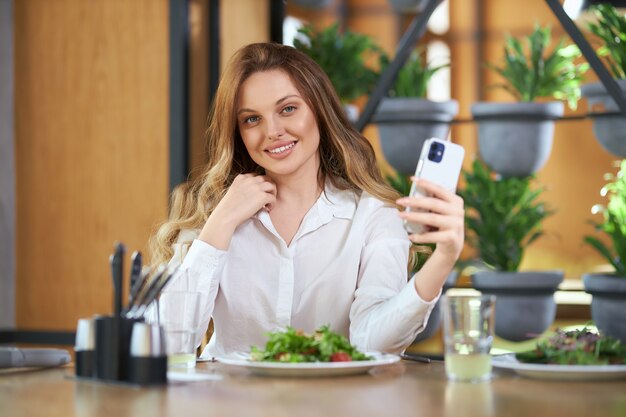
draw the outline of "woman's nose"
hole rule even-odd
[[[268,137],[273,140],[281,138],[285,133],[285,129],[284,125],[282,121],[279,117],[273,117],[268,119],[267,128]]]

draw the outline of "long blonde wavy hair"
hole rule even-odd
[[[160,226],[150,240],[151,262],[156,263],[168,261],[173,254],[172,244],[176,241],[181,230],[201,228],[213,210],[223,197],[236,176],[243,173],[264,171],[249,157],[238,129],[236,114],[237,96],[242,83],[254,73],[278,69],[287,73],[315,115],[320,134],[320,170],[318,178],[321,186],[327,178],[336,188],[353,190],[358,193],[365,191],[383,201],[393,205],[399,194],[385,182],[378,167],[373,148],[367,139],[354,128],[347,118],[340,101],[328,77],[318,64],[308,56],[292,47],[273,43],[256,43],[245,46],[237,51],[230,60],[223,73],[210,111],[207,138],[208,161],[204,170],[195,180],[186,182],[176,187],[171,196],[169,219]]]

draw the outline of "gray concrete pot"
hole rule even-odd
[[[322,9],[327,7],[330,6],[331,2],[330,0],[291,0],[295,5],[306,8],[315,9]]]
[[[583,277],[584,288],[586,292],[592,295],[591,313],[593,321],[600,332],[608,336],[621,340],[622,343],[626,343],[626,278],[607,274],[585,274]]]
[[[496,296],[495,330],[496,335],[504,339],[512,341],[521,341],[536,338],[546,330],[554,321],[556,314],[556,304],[553,296],[555,291],[563,279],[563,271],[535,271],[520,272],[480,271],[471,276],[473,287],[485,294],[492,294]]]
[[[422,146],[425,140],[433,137],[445,140],[449,132],[449,123],[458,112],[458,102],[454,100],[443,102],[434,102],[429,100],[412,98],[385,98],[381,101],[372,121],[378,125],[381,147],[386,160],[394,169],[405,175],[413,175],[418,161]]]
[[[440,300],[438,300],[432,311],[425,329],[417,335],[413,343],[417,343],[430,338],[438,331],[441,325],[442,315],[440,305]],[[456,284],[459,274],[457,269],[452,270],[443,286],[442,295],[450,288],[453,288]]]
[[[554,120],[562,116],[564,109],[563,103],[559,102],[539,103],[502,103],[480,102],[472,105],[471,112],[478,125],[478,147],[481,158],[491,169],[505,177],[526,177],[535,173],[545,165],[551,153],[554,133]]]
[[[622,158],[626,157],[626,117],[593,115],[593,131],[596,138],[603,148],[608,152]],[[587,98],[589,111],[594,111],[595,106],[602,105],[607,112],[619,112],[618,106],[606,90],[602,83],[598,82],[584,85],[581,88],[582,95]],[[616,80],[623,93],[626,94],[626,80]]]
[[[421,11],[426,7],[427,0],[388,0],[395,12],[402,13],[416,13]]]

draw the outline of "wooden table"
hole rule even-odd
[[[217,363],[199,363],[195,372],[208,373],[214,379],[200,382],[174,383],[158,388],[141,388],[75,380],[72,367],[43,370],[0,370],[0,417],[41,416],[120,417],[129,416],[149,417],[162,416],[266,416],[270,417],[347,416],[425,416],[429,417],[498,416],[552,416],[561,417],[626,416],[626,380],[593,382],[553,381],[527,379],[505,371],[495,371],[491,382],[477,384],[457,383],[446,380],[442,362],[424,363],[402,361],[396,364],[378,368],[369,374],[329,378],[276,378],[252,376],[244,370]]]

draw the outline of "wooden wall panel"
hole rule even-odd
[[[264,42],[269,41],[269,9],[268,0],[221,0],[221,25],[220,29],[221,35],[221,44],[220,59],[222,68],[226,65],[229,59],[236,50],[247,44],[255,42]]]
[[[130,250],[144,248],[155,223],[166,217],[168,188],[168,41],[168,0],[91,0],[57,0],[51,1],[21,0],[14,3],[15,43],[17,210],[17,328],[58,329],[74,330],[77,318],[112,311],[112,290],[108,258],[116,239],[125,242]]]

